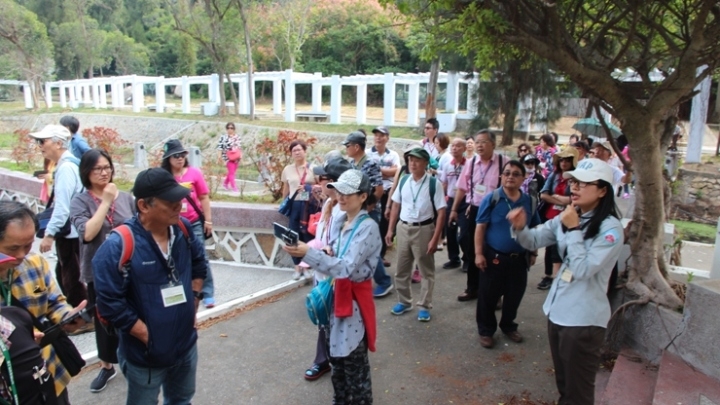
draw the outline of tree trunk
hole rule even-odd
[[[250,32],[245,8],[241,0],[237,0],[238,5],[243,25],[247,59],[248,70],[247,75],[248,96],[248,100],[250,111],[250,120],[255,120],[255,91],[253,79],[253,73],[254,69],[252,55]],[[291,55],[291,70],[294,64],[294,59]]]
[[[230,83],[231,95],[234,105],[234,115],[239,115],[239,99],[233,83],[230,77],[230,73],[226,73],[226,77],[228,82]]]
[[[513,87],[506,92],[503,105],[502,107],[504,115],[503,122],[503,129],[501,146],[510,146],[513,142],[514,126],[518,111],[518,103],[520,95]]]
[[[661,273],[661,268],[665,267],[662,246],[665,217],[663,192],[664,180],[662,175],[663,159],[660,142],[661,134],[664,129],[664,120],[635,111],[621,114],[624,122],[623,131],[632,145],[643,145],[632,149],[633,166],[644,170],[636,170],[636,200],[631,232],[636,237],[632,239],[631,250],[633,254],[628,270],[627,288],[643,297],[648,297],[654,302],[673,308],[679,307],[682,303]]]
[[[717,83],[716,93],[715,106],[711,121],[715,123],[719,123],[720,121],[720,82]]]
[[[220,101],[219,116],[225,116],[227,112],[226,100],[224,84],[225,73],[224,69],[218,69],[218,75],[220,79],[219,82],[219,93]]]
[[[425,119],[434,118],[436,117],[436,99],[437,85],[439,73],[440,57],[437,57],[432,61],[429,81],[427,87],[427,93],[425,105]]]

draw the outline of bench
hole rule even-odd
[[[320,112],[321,113],[309,112],[299,112],[301,113],[296,113],[296,117],[297,121],[302,121],[323,122],[327,122],[329,118],[329,114],[324,113]]]

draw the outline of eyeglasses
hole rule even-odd
[[[518,151],[522,153],[526,153],[529,151],[526,149],[519,149]]]
[[[188,153],[177,153],[170,156],[173,158],[178,159],[182,159],[186,158],[187,154]]]
[[[36,139],[36,143],[40,146],[43,146],[45,142],[48,139]]]
[[[503,176],[510,177],[522,177],[522,173],[520,172],[512,172],[506,171],[502,173]]]
[[[491,141],[487,140],[483,140],[479,141],[475,141],[476,146],[478,144],[484,144],[482,145],[492,143]]]
[[[572,179],[568,179],[568,184],[572,187],[577,185],[580,188],[585,188],[590,185],[596,186],[596,187],[600,184],[596,182],[585,182],[579,181]]]
[[[92,169],[92,173],[98,175],[102,174],[104,172],[111,173],[111,175],[114,171],[113,167],[111,166],[104,166],[100,167],[93,167]]]
[[[431,126],[425,126],[424,129],[426,130],[430,130],[435,129]]]
[[[234,127],[227,127],[226,129],[230,130],[234,130],[236,128]]]

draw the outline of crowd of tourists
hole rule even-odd
[[[451,138],[439,131],[439,122],[433,118],[426,120],[423,141],[399,153],[388,148],[390,130],[382,125],[373,129],[371,140],[363,129],[348,134],[340,150],[330,151],[318,165],[308,160],[308,145],[298,138],[287,148],[293,162],[282,170],[283,213],[288,216],[288,228],[298,234],[298,242],[282,247],[294,260],[293,279],[311,278],[317,292],[333,291],[328,319],[319,323],[316,355],[303,377],[311,382],[331,372],[335,404],[371,404],[373,400],[368,351],[375,351],[377,329],[374,299],[394,294],[396,300],[385,309],[399,317],[416,309],[418,322],[431,322],[436,267],[466,272],[466,284],[456,299],[462,302],[474,302],[480,346],[490,349],[496,344],[497,329],[514,344],[524,341],[516,319],[539,248],[544,248],[544,274],[536,288],[549,291],[544,306],[560,404],[592,404],[594,381],[610,307],[606,294],[624,238],[614,197],[630,193],[631,174],[622,170],[608,141],[589,143],[577,137],[561,148],[556,133],[542,135],[536,148],[522,142],[515,157],[498,152],[495,134],[487,129],[467,138]],[[161,390],[167,404],[189,404],[194,394],[198,354],[195,318],[199,306],[215,306],[213,276],[203,243],[214,232],[209,189],[201,170],[188,164],[188,151],[179,140],[171,139],[164,146],[161,166],[139,172],[130,193],[119,190],[113,181],[115,166],[108,151],[90,148],[80,134],[77,118],[67,117],[32,134],[45,160],[45,170],[39,173],[47,209],[37,215],[20,202],[0,201],[1,347],[4,359],[0,381],[0,399],[15,404],[68,404],[67,383],[83,367],[66,334],[94,330],[101,367],[89,390],[100,393],[121,369],[128,383],[127,404],[155,403]],[[228,169],[222,185],[236,191],[235,173],[244,156],[234,123],[228,123],[217,145],[218,158]],[[54,246],[58,258],[54,277],[43,254]],[[36,236],[41,238],[39,253],[30,252]],[[448,260],[438,267],[436,263],[446,249]],[[395,252],[392,262],[386,252],[391,246]],[[412,282],[421,284],[413,297]],[[5,311],[11,305],[23,310]]]

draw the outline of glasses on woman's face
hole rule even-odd
[[[586,182],[578,181],[574,179],[570,179],[569,178],[568,183],[571,187],[577,186],[579,188],[583,189],[590,185],[597,186],[600,184],[596,182]]]
[[[114,170],[113,167],[108,165],[109,166],[101,166],[93,167],[92,169],[92,173],[96,175],[100,175],[104,172],[106,172],[112,174]]]
[[[517,171],[505,171],[501,174],[506,177],[521,177],[523,176],[521,172]]]
[[[523,148],[524,149],[519,149],[518,152],[521,153],[528,153],[528,150]]]
[[[230,130],[235,130],[235,127],[228,127],[225,129]]]
[[[178,153],[171,155],[172,158],[177,159],[182,159],[186,158],[187,154],[188,153]]]

